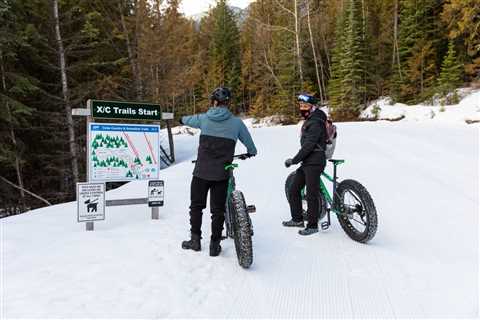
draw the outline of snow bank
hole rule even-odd
[[[480,122],[480,90],[460,89],[458,93],[460,97],[464,97],[458,104],[454,105],[442,106],[438,101],[433,105],[420,104],[418,105],[408,105],[400,103],[392,104],[392,100],[386,96],[371,103],[367,109],[362,112],[361,118],[366,119],[372,119],[396,121],[400,120],[410,122],[422,122],[426,121],[430,122],[459,123],[475,123]]]

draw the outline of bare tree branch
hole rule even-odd
[[[281,9],[292,15],[293,17],[297,17],[296,16],[295,12],[289,9],[284,6],[277,0],[275,0],[275,1]]]
[[[256,18],[255,19],[255,20],[257,23],[271,31],[285,31],[295,34],[295,31],[283,26],[267,24]]]
[[[40,196],[35,194],[32,192],[15,184],[2,176],[0,176],[0,179],[4,181],[6,183],[36,198],[40,200],[50,206],[51,205],[53,205],[50,202]]]
[[[268,60],[267,54],[265,48],[263,51],[264,54],[265,64],[264,64],[270,72],[272,76],[279,86],[281,90],[283,90],[283,86],[279,79],[278,78],[275,74],[273,69],[270,65],[269,61]]]

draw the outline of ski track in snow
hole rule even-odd
[[[248,271],[238,267],[233,241],[223,241],[221,257],[208,257],[210,209],[204,210],[202,252],[183,251],[179,245],[189,234],[188,211],[191,174],[199,136],[175,136],[178,163],[161,172],[166,184],[166,205],[160,209],[160,220],[152,221],[146,206],[108,207],[106,221],[95,223],[95,232],[86,232],[84,224],[76,224],[76,203],[67,203],[0,220],[2,273],[1,318],[140,318],[185,317],[218,318],[333,318],[478,317],[478,126],[377,122],[373,123],[343,123],[339,125],[336,157],[348,160],[339,169],[340,179],[350,178],[358,180],[370,191],[377,208],[379,223],[377,236],[367,246],[348,239],[333,215],[331,229],[310,237],[299,237],[297,228],[289,229],[281,227],[281,221],[289,218],[289,209],[284,194],[284,179],[293,169],[284,169],[283,160],[293,156],[298,148],[299,126],[261,128],[251,130],[260,153],[256,158],[241,162],[236,174],[238,188],[244,192],[248,204],[255,204],[258,210],[252,217],[254,228],[254,263]],[[107,194],[108,199],[146,196],[146,182],[133,182]],[[239,142],[237,152],[244,151]]]

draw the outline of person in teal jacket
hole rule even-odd
[[[191,239],[182,243],[182,248],[197,251],[201,250],[200,240],[201,236],[202,210],[206,208],[207,193],[210,191],[210,208],[212,215],[210,250],[210,256],[219,256],[221,249],[220,243],[223,227],[228,184],[228,173],[224,168],[225,164],[232,163],[237,140],[241,141],[247,149],[247,154],[254,157],[257,153],[257,149],[247,128],[241,119],[233,115],[228,108],[231,98],[231,92],[226,88],[221,87],[216,89],[211,95],[211,107],[206,113],[181,117],[181,123],[201,130],[197,159],[191,184],[191,202],[190,209]]]

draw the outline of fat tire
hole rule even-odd
[[[288,202],[290,203],[290,189],[297,171],[293,171],[295,172],[290,173],[287,178],[285,182],[285,195]],[[323,195],[319,189],[320,196],[319,197],[319,221],[323,219],[326,215],[327,211],[326,201],[324,199]],[[307,221],[308,219],[307,213],[303,207],[302,205],[302,215],[304,220]],[[304,200],[303,198],[302,196],[302,200]]]
[[[362,243],[366,243],[374,237],[377,231],[378,223],[377,214],[373,199],[365,187],[355,180],[348,179],[341,182],[337,187],[335,203],[338,211],[342,209],[338,206],[343,203],[344,196],[346,191],[349,190],[353,191],[360,199],[364,208],[366,216],[366,227],[364,232],[358,232],[351,223],[346,215],[338,214],[337,215],[338,220],[342,228],[349,237],[353,240]]]
[[[232,192],[231,196],[233,208],[233,214],[232,218],[234,231],[234,241],[239,265],[244,268],[249,268],[253,261],[252,235],[253,233],[252,225],[243,194],[241,191],[236,190]]]

